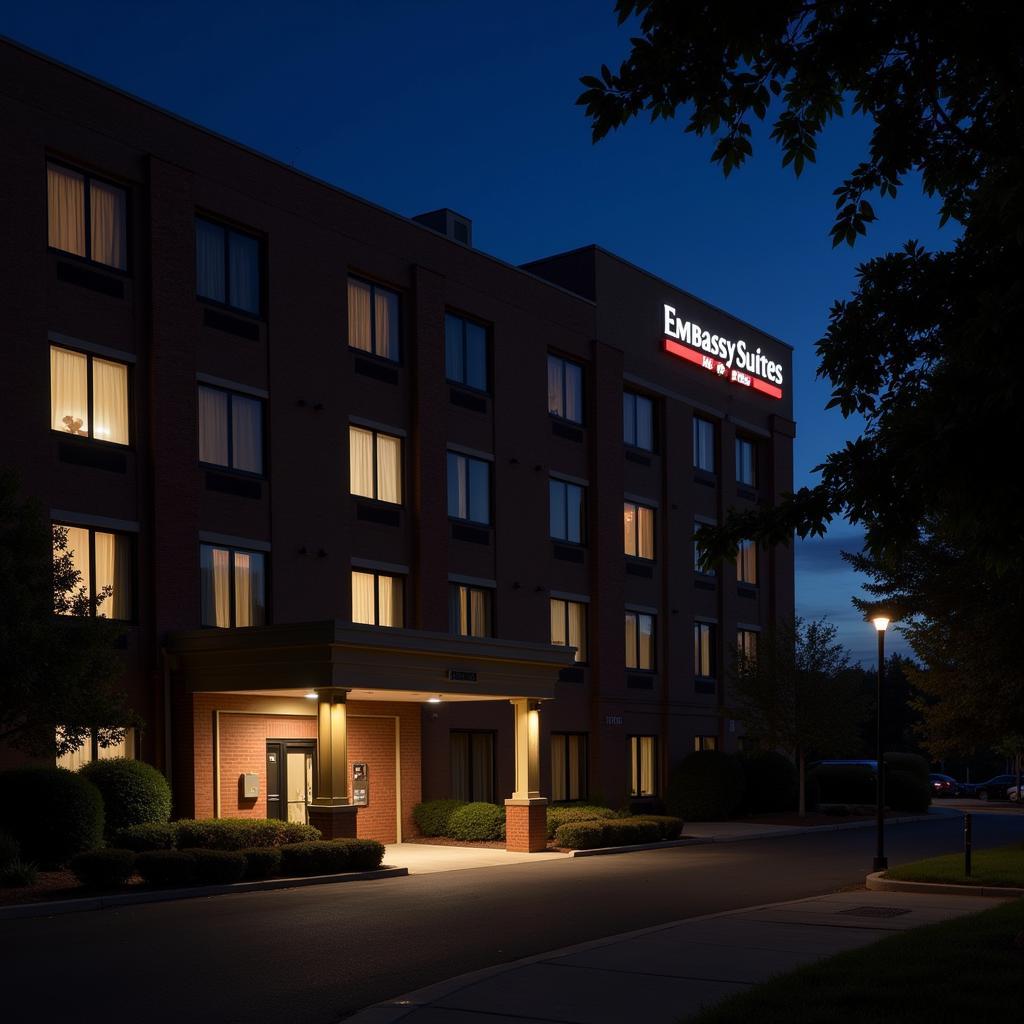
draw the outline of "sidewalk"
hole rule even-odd
[[[862,947],[890,934],[995,906],[997,900],[970,896],[916,895],[856,891],[752,908],[690,919],[598,940],[457,977],[370,1007],[347,1019],[348,1024],[443,1024],[615,1024],[632,1019],[673,1024],[707,1006],[778,974],[843,951]]]

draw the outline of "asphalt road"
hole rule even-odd
[[[864,829],[629,854],[447,872],[383,880],[187,900],[20,921],[0,921],[0,975],[4,977],[3,1020],[12,1024],[23,1022],[138,1020],[148,1022],[273,1022],[328,1024],[370,1004],[460,973],[611,934],[723,910],[821,894],[863,881],[874,852],[874,830]],[[887,850],[892,864],[960,848],[962,829],[960,817],[889,827]],[[974,820],[976,848],[1024,839],[1024,815],[983,815]]]

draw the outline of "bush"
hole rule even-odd
[[[447,836],[450,817],[455,811],[466,804],[465,801],[450,799],[425,801],[414,806],[412,812],[413,819],[422,836],[426,837]]]
[[[171,792],[167,780],[155,767],[143,761],[125,758],[115,758],[94,761],[82,767],[79,772],[99,789],[103,799],[106,836],[112,836],[122,829],[149,822],[168,822],[171,809]]]
[[[245,860],[245,870],[243,876],[245,880],[261,880],[269,878],[280,873],[282,857],[280,847],[263,847],[259,848],[250,848],[240,851]]]
[[[568,849],[594,849],[607,845],[603,842],[604,836],[603,826],[605,821],[597,820],[578,822],[572,822],[561,825],[555,832],[554,841],[557,846]]]
[[[151,850],[168,850],[175,846],[177,835],[177,823],[167,822],[151,822],[131,826],[121,830],[114,835],[113,841],[116,846],[134,851],[138,853]]]
[[[662,836],[662,825],[656,820],[638,817],[627,817],[565,823],[555,832],[555,841],[558,846],[571,849],[593,849],[603,847],[630,845],[657,842]]]
[[[287,877],[340,873],[349,870],[352,857],[349,840],[318,840],[286,845],[281,847],[281,874]]]
[[[798,771],[791,760],[779,752],[767,750],[742,756],[740,760],[744,770],[745,786],[745,806],[751,814],[786,812],[796,810],[798,800]]]
[[[83,852],[77,855],[70,862],[70,869],[82,885],[90,888],[103,889],[116,888],[125,884],[135,871],[136,853],[131,849],[106,848]]]
[[[177,830],[177,846],[182,849],[210,849],[236,851],[256,847],[266,847],[318,840],[322,834],[316,829],[302,823],[286,822],[277,819],[243,818],[226,819],[182,819],[175,823]]]
[[[818,765],[809,775],[816,783],[821,803],[873,803],[876,799],[876,772],[870,766],[854,765]]]
[[[23,861],[19,857],[0,869],[0,886],[9,887],[27,887],[35,884],[38,874],[38,869],[35,863]]]
[[[503,825],[505,821],[505,809],[490,803],[475,802],[466,804],[456,809],[449,819],[446,835],[451,838],[470,841],[500,840]]]
[[[239,851],[197,848],[180,851],[191,856],[195,864],[195,880],[202,884],[232,884],[241,880],[246,870],[246,857]]]
[[[3,809],[12,838],[19,844],[21,858],[38,863],[45,868],[62,866],[76,854],[99,846],[103,837],[103,804],[99,790],[83,776],[62,768],[43,766],[27,766],[0,772],[0,805]]]
[[[189,853],[177,850],[156,850],[139,853],[136,858],[136,870],[147,884],[158,887],[164,887],[186,885],[194,881],[196,873],[196,859]]]
[[[0,869],[19,859],[20,851],[17,841],[11,836],[4,832],[0,832]]]
[[[553,838],[557,830],[561,825],[572,822],[589,821],[615,817],[615,812],[607,807],[583,804],[548,806],[547,811],[547,839]]]
[[[886,762],[885,789],[885,802],[893,810],[917,814],[926,812],[931,802],[931,784],[926,775],[923,780],[917,772],[913,771],[894,770],[889,764],[888,756]]]
[[[666,840],[671,840],[678,839],[682,833],[684,824],[683,820],[677,817],[663,815],[643,814],[637,816],[641,819],[654,822],[659,826],[660,838]]]
[[[884,754],[884,760],[887,772],[894,771],[900,771],[916,776],[931,789],[929,764],[925,758],[915,754],[893,752]]]
[[[744,794],[744,770],[738,756],[715,751],[705,751],[688,754],[677,767],[670,780],[666,801],[669,814],[691,821],[712,821],[727,819],[739,808]]]
[[[375,840],[350,838],[348,839],[337,839],[332,842],[347,846],[349,857],[349,870],[358,871],[364,871],[375,870],[381,866],[385,850],[384,844]]]

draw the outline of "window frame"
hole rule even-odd
[[[374,359],[391,366],[399,367],[403,365],[405,347],[403,337],[404,314],[403,309],[403,293],[395,287],[375,281],[357,273],[347,273],[346,278],[346,326],[347,330],[346,345],[349,351],[363,357]],[[370,289],[370,328],[372,349],[368,351],[352,345],[349,339],[351,335],[350,317],[351,313],[348,294],[348,281],[355,281]],[[395,296],[398,320],[396,332],[397,358],[381,354],[377,349],[377,326],[375,294],[377,290],[385,291]]]
[[[109,529],[82,523],[59,519],[51,521],[51,534],[54,527],[85,529],[88,534],[88,556],[90,616],[106,618],[113,622],[133,624],[138,622],[138,537],[134,531]],[[96,600],[95,535],[96,531],[127,539],[130,558],[131,596],[129,612],[127,618],[115,618],[111,615],[102,616],[97,613]]]
[[[624,529],[624,554],[626,558],[644,562],[653,562],[657,560],[656,524],[657,509],[653,506],[628,499],[624,499],[623,506],[624,528],[627,507],[631,507],[633,511],[633,540],[634,554],[626,550],[625,535]],[[648,556],[639,553],[640,543],[639,512],[642,509],[651,513],[651,532],[652,554]]]
[[[496,730],[478,729],[465,729],[449,728],[449,783],[451,788],[451,738],[453,734],[463,734],[469,737],[467,745],[468,770],[466,774],[469,784],[469,798],[471,803],[478,798],[473,791],[473,737],[480,735],[490,736],[491,742],[491,778],[490,787],[492,795],[497,795],[497,753],[498,739]]]
[[[407,490],[405,476],[405,438],[400,434],[384,429],[368,426],[358,423],[348,422],[349,456],[349,495],[359,501],[369,502],[390,508],[404,508]],[[372,480],[374,495],[370,497],[352,491],[351,432],[354,428],[372,434]],[[398,477],[401,501],[393,502],[380,498],[377,493],[379,489],[378,466],[379,455],[378,450],[378,439],[380,435],[398,441],[399,455]]]
[[[89,421],[88,435],[60,431],[53,427],[52,398],[49,411],[50,433],[65,438],[73,438],[78,443],[95,443],[112,446],[122,450],[134,450],[135,437],[136,433],[134,419],[134,365],[121,359],[113,358],[81,347],[55,342],[51,338],[48,342],[47,356],[49,359],[51,350],[55,349],[85,356],[87,360],[87,387],[86,404]],[[94,435],[95,416],[94,403],[93,362],[96,358],[125,368],[128,439],[126,442],[107,440]],[[52,366],[49,371],[49,381],[52,389]]]
[[[449,628],[452,635],[468,639],[480,639],[494,636],[494,588],[473,584],[450,581],[449,586],[450,597],[449,604]],[[484,595],[485,601],[485,632],[481,635],[473,634],[472,629],[473,625],[471,607],[470,594],[475,591]],[[466,633],[459,631],[457,619],[461,590],[465,590],[467,594],[467,616],[470,631]]]
[[[655,403],[653,398],[648,395],[635,391],[624,389],[623,394],[623,419],[624,423],[623,438],[624,447],[637,451],[652,454],[656,451],[656,438],[657,434],[655,414]],[[646,401],[650,407],[651,441],[649,448],[639,443],[638,416],[638,401]],[[625,435],[626,407],[627,399],[633,399],[632,429],[634,441],[630,442]]]
[[[564,741],[564,768],[566,784],[566,795],[561,798],[554,795],[553,771],[550,772],[551,792],[551,801],[569,802],[589,799],[589,733],[584,731],[568,731],[554,730],[549,735],[549,748],[551,752],[551,765],[553,769],[555,757],[551,742],[557,737],[562,737]],[[580,739],[580,782],[579,793],[575,796],[571,795],[568,781],[571,776],[570,768],[572,763],[569,741],[570,737],[576,737]]]
[[[550,539],[558,543],[582,548],[587,546],[588,539],[587,486],[573,481],[553,476],[549,476],[549,529]],[[569,532],[570,515],[568,498],[569,494],[568,488],[574,488],[580,492],[580,537],[578,541],[570,540],[568,536],[558,537],[550,531],[552,508],[552,488],[556,485],[560,485],[564,490],[564,507],[565,513],[562,525],[567,536]]]
[[[630,666],[628,656],[628,646],[625,662],[625,668],[631,672],[641,672],[653,674],[657,672],[657,615],[651,612],[626,607],[624,613],[625,623],[628,627],[630,618],[633,618],[632,629],[634,636],[634,645],[637,655],[638,664]],[[641,618],[650,619],[651,655],[651,664],[645,667],[640,664],[641,640]]]
[[[718,748],[718,736],[709,734],[695,734],[693,738],[694,740],[694,752],[715,752]]]
[[[700,546],[695,535],[692,541],[693,549],[693,571],[699,577],[705,579],[717,579],[717,568],[704,569],[700,566],[699,561]],[[694,535],[697,534],[699,527],[717,525],[699,520],[694,520]]]
[[[549,368],[551,360],[556,360],[562,364],[561,402],[563,409],[567,408],[567,375],[565,371],[565,366],[570,365],[578,369],[580,373],[580,393],[579,397],[580,419],[573,419],[548,408],[549,416],[559,421],[581,427],[585,426],[585,402],[586,390],[585,367],[582,363],[554,352],[548,351],[547,356],[547,364]]]
[[[228,465],[206,462],[200,456],[198,460],[200,466],[230,473],[254,479],[267,479],[269,475],[267,467],[267,445],[266,441],[267,415],[267,398],[223,386],[197,381],[197,396],[200,389],[223,392],[228,395],[227,412],[227,445],[229,461]],[[238,468],[232,465],[234,431],[232,398],[236,396],[258,402],[260,407],[260,454],[261,472],[255,472]]]
[[[582,608],[582,625],[583,657],[579,658],[580,650],[575,647],[574,665],[585,666],[589,664],[589,606],[588,602],[574,600],[570,598],[566,598],[551,596],[549,600],[549,632],[550,630],[550,603],[557,601],[565,605],[564,613],[565,625],[565,635],[562,643],[558,643],[552,639],[551,645],[569,648],[575,646],[570,643],[570,628],[569,605],[575,605]]]
[[[658,738],[657,734],[630,734],[627,738],[630,767],[630,799],[650,799],[657,798],[659,791]],[[642,773],[641,769],[643,740],[651,740],[651,759],[653,767],[653,777],[650,793],[640,792],[642,785]]]
[[[450,448],[446,448],[446,502],[448,506],[448,518],[450,522],[467,523],[480,527],[493,528],[493,466],[491,460],[478,457]],[[472,518],[471,491],[469,484],[469,462],[479,463],[487,467],[488,518],[483,520]],[[452,514],[450,508],[450,498],[451,474],[449,470],[450,460],[453,456],[458,460],[463,460],[465,466],[467,515],[464,517]]]
[[[738,434],[735,439],[736,473],[736,484],[755,490],[759,487],[758,478],[758,445],[755,440]],[[751,480],[744,480],[742,476],[742,469],[743,461],[741,455],[744,446],[750,449],[750,456]]]
[[[194,214],[193,233],[194,240],[193,255],[195,274],[195,294],[199,302],[260,322],[265,321],[266,299],[266,237],[248,229],[240,228],[229,222],[197,210]],[[258,247],[257,263],[259,276],[258,299],[258,310],[254,312],[232,304],[230,300],[230,276],[229,235],[232,233],[256,242]],[[197,248],[195,241],[199,237],[194,223],[201,220],[224,231],[224,301],[199,294],[198,262],[195,256]]]
[[[270,577],[270,551],[205,541],[200,541],[199,549],[200,583],[200,622],[203,629],[230,629],[259,628],[271,624],[270,596],[271,592]],[[230,553],[228,581],[229,595],[229,611],[230,625],[223,627],[202,621],[202,604],[203,594],[202,571],[202,550],[205,546],[213,550],[225,550]],[[255,626],[238,626],[237,621],[236,592],[236,553],[251,555],[259,555],[263,561],[263,623]]]
[[[491,383],[491,367],[492,335],[491,326],[475,318],[446,308],[445,315],[445,341],[446,345],[445,378],[448,383],[480,395],[490,395],[492,390]],[[447,358],[447,323],[449,318],[459,321],[461,328],[461,343],[463,371],[468,364],[467,355],[468,338],[467,325],[472,325],[484,330],[484,375],[485,379],[483,389],[464,380],[450,376]]]
[[[718,675],[717,638],[717,623],[695,620],[693,624],[693,658],[694,679],[708,681],[717,681]],[[702,673],[698,664],[702,644],[697,640],[706,629],[708,636],[708,673]]]
[[[736,643],[737,659],[743,658],[752,663],[756,663],[758,651],[758,639],[760,634],[759,630],[752,629],[738,626]],[[752,645],[753,649],[752,653],[746,650],[745,637],[751,637],[753,641]]]
[[[759,587],[759,551],[756,541],[750,540],[741,540],[737,548],[736,563],[736,576],[738,585],[751,588]],[[745,576],[749,552],[753,552],[749,560],[753,570],[752,574],[753,578],[749,579]]]
[[[694,413],[693,418],[693,468],[699,472],[708,474],[713,476],[717,475],[718,437],[718,430],[715,421]],[[711,432],[711,468],[707,468],[699,464],[699,454],[701,449],[699,424],[707,425]]]
[[[357,622],[350,616],[353,625],[368,626],[389,630],[406,628],[407,610],[407,574],[375,569],[357,565],[350,568],[349,594],[351,600],[352,588],[352,575],[356,573],[373,576],[374,622],[370,623]],[[401,625],[385,625],[380,622],[380,602],[379,583],[381,577],[401,580],[402,591],[400,604],[402,615]]]

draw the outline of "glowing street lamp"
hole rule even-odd
[[[883,614],[876,614],[870,619],[876,630],[878,641],[878,654],[876,700],[876,745],[877,767],[876,848],[873,866],[875,872],[886,870],[888,865],[884,850],[884,810],[885,788],[885,767],[882,740],[882,692],[885,660],[884,649],[885,632],[890,622],[890,617]]]

